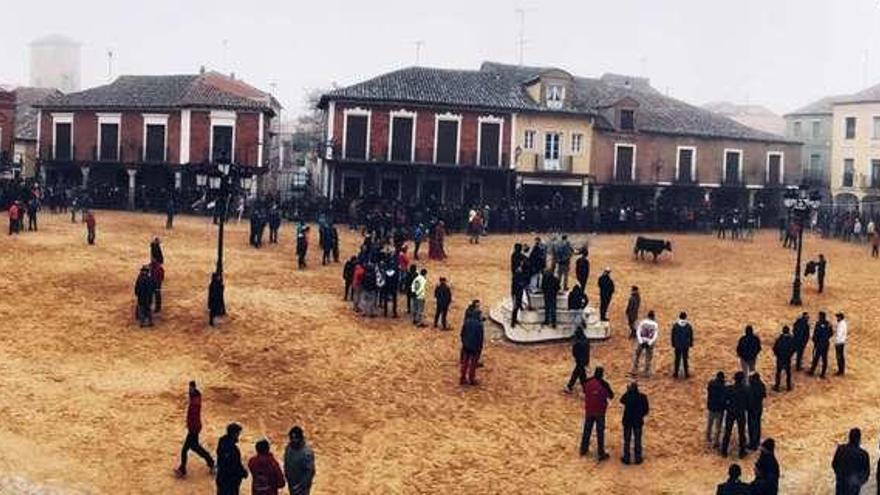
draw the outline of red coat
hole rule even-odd
[[[613,397],[613,393],[610,388],[604,380],[595,378],[589,378],[583,386],[585,397],[585,412],[587,416],[604,416],[606,411],[609,400]]]
[[[92,229],[95,227],[95,223],[96,223],[94,215],[90,212],[86,215],[85,222],[88,228]]]
[[[155,261],[150,264],[151,275],[154,281],[157,285],[161,285],[163,283],[165,274],[164,268],[162,264]]]
[[[187,411],[187,428],[189,433],[199,434],[202,428],[202,425],[200,417],[201,409],[201,396],[200,392],[190,393],[189,403]]]
[[[353,274],[353,280],[352,287],[356,289],[360,288],[361,284],[362,284],[365,273],[365,269],[362,264],[358,264],[355,268]]]
[[[251,474],[252,484],[252,495],[279,495],[279,490],[285,486],[285,477],[278,463],[274,458],[272,453],[266,454],[258,454],[250,459],[248,463],[248,468]]]
[[[19,207],[15,204],[13,203],[10,207],[8,211],[9,216],[10,220],[18,220],[20,216],[20,211]]]

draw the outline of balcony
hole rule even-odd
[[[549,159],[540,154],[536,154],[531,157],[532,163],[531,171],[535,172],[550,173],[572,173],[573,169],[573,156],[569,155],[563,155],[556,159]]]

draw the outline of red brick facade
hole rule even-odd
[[[10,162],[13,158],[14,127],[15,109],[15,97],[14,93],[0,90],[0,158],[5,156]]]
[[[342,151],[346,109],[364,109],[370,111],[370,127],[369,160],[385,161],[388,157],[390,114],[394,111],[403,110],[416,113],[415,161],[419,163],[434,163],[434,139],[436,115],[449,113],[461,116],[459,160],[459,166],[475,166],[478,162],[478,123],[480,117],[498,117],[503,119],[501,141],[501,168],[510,167],[511,114],[494,112],[479,112],[472,110],[463,111],[459,109],[447,108],[433,108],[399,105],[379,105],[373,104],[365,105],[337,103],[335,107],[333,126],[334,157],[342,157]]]

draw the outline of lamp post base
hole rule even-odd
[[[801,285],[800,280],[796,280],[793,284],[792,292],[792,296],[789,304],[793,306],[802,306],[801,295]]]

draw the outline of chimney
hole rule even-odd
[[[199,74],[201,75],[205,74],[206,69],[204,65],[201,65],[199,70]]]
[[[230,74],[230,78],[233,80],[235,80],[235,72],[231,72]]]

